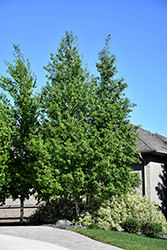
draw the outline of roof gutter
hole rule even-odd
[[[143,167],[141,172],[142,178],[142,195],[145,196],[145,164],[146,166],[145,160],[141,154],[141,152],[139,155],[143,163]]]
[[[141,154],[152,154],[164,156],[167,156],[167,153],[155,150],[146,150],[144,151],[140,151]]]

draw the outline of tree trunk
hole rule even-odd
[[[20,199],[20,222],[21,226],[23,223],[24,209],[24,200]]]
[[[23,223],[24,209],[24,198],[23,200],[22,196],[21,194],[20,203],[20,222],[21,226]],[[22,135],[23,139],[21,147],[21,165],[23,169],[23,159],[24,145],[24,127],[22,130]]]
[[[79,215],[79,207],[78,202],[75,202],[76,214],[78,217]]]

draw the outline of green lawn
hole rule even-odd
[[[124,233],[112,231],[108,231],[97,229],[71,229],[71,230],[89,237],[95,240],[105,243],[109,244],[128,250],[167,250],[167,239],[159,238],[155,238],[147,237],[139,235]]]

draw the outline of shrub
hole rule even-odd
[[[158,206],[153,203],[150,199],[142,196],[136,192],[132,194],[130,194],[130,193],[120,197],[116,196],[112,197],[108,202],[102,204],[100,209],[97,212],[97,222],[103,229],[107,229],[107,227],[112,229],[116,228],[119,232],[123,230],[123,224],[127,218],[132,218],[136,219],[140,222],[142,231],[145,232],[146,228],[149,223],[159,223],[162,225],[163,229],[163,233],[166,234],[167,232],[167,222],[165,217],[160,210],[159,212],[158,210]]]
[[[41,224],[55,223],[60,219],[64,219],[71,220],[74,218],[75,214],[75,202],[71,200],[63,197],[55,200],[52,200],[43,204],[41,204],[33,214],[28,218],[27,222],[30,224],[34,224],[38,225]]]
[[[158,238],[161,237],[163,232],[162,225],[158,223],[150,223],[150,225],[149,223],[147,228],[148,230],[148,234],[149,236]]]
[[[127,218],[125,222],[123,223],[123,227],[125,231],[125,232],[132,233],[136,234],[139,233],[141,226],[141,225],[137,219],[131,218]]]
[[[106,202],[101,204],[101,207],[94,214],[90,213],[86,214],[87,215],[82,214],[82,218],[79,218],[80,224],[88,220],[83,216],[89,216],[89,220],[90,218],[89,224],[93,223],[97,223],[102,229],[109,230],[114,230],[123,231],[123,224],[127,218],[133,218],[138,220],[141,225],[141,231],[146,232],[148,223],[161,223],[163,230],[163,234],[167,234],[167,222],[165,217],[160,210],[158,212],[158,206],[154,204],[151,200],[147,198],[142,196],[136,192],[134,193],[129,193],[123,196],[115,196]]]
[[[121,209],[121,204],[119,201],[117,204],[116,200],[113,202],[116,202],[114,207],[111,201],[107,201],[107,202],[102,204],[102,205],[99,210],[98,208],[97,215],[97,216],[96,220],[98,224],[99,224],[102,229],[107,230],[115,230],[115,229],[119,231],[123,231],[123,229],[121,226],[123,221],[122,220],[126,215],[127,214],[122,215],[121,213],[123,212],[123,213],[125,212],[123,204]]]
[[[95,223],[94,219],[93,219],[91,214],[88,212],[83,212],[80,216],[76,222],[75,220],[73,221],[76,225],[80,225],[89,227],[90,225]]]
[[[94,223],[93,225],[93,223],[89,225],[89,229],[101,229],[101,228],[98,224]]]

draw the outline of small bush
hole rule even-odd
[[[41,204],[33,214],[27,219],[28,224],[33,224],[35,225],[55,223],[60,219],[66,219],[72,221],[75,216],[75,202],[72,200],[63,197],[55,200],[52,200],[43,204]]]
[[[141,225],[137,219],[131,218],[127,218],[125,222],[123,223],[123,227],[125,231],[125,232],[132,233],[136,234],[139,233],[141,226]]]
[[[163,230],[162,225],[158,223],[150,223],[150,225],[149,223],[147,228],[148,230],[148,234],[149,236],[158,238],[162,236]]]
[[[85,226],[90,227],[88,226],[95,223],[94,219],[93,219],[91,214],[88,212],[84,212],[82,213],[81,214],[77,221],[75,220],[73,220],[73,221],[75,225]]]
[[[101,229],[101,227],[97,224],[90,224],[89,227],[89,229]]]

